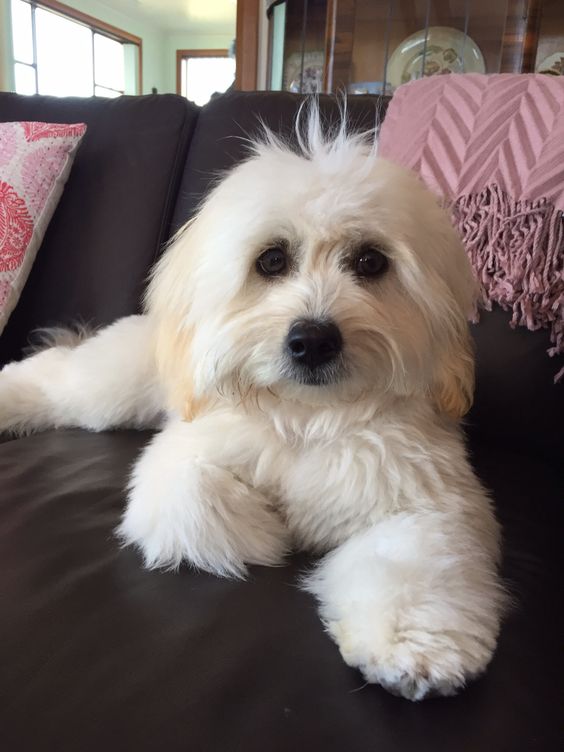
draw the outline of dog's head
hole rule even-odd
[[[183,230],[155,268],[148,294],[148,312],[156,318],[158,329],[157,357],[173,405],[188,417],[198,404],[219,392],[238,399],[265,389],[283,398],[313,404],[355,400],[362,395],[424,395],[434,400],[439,410],[459,417],[469,408],[473,385],[473,368],[467,321],[474,295],[474,283],[467,258],[444,210],[413,174],[376,157],[373,138],[347,134],[343,125],[331,135],[324,135],[316,108],[311,108],[306,135],[299,138],[299,149],[285,144],[267,131],[246,161],[236,167],[214,188],[193,220]]]

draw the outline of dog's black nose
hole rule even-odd
[[[293,360],[313,370],[317,367],[325,364],[334,359],[340,352],[342,348],[342,336],[337,326],[331,322],[321,322],[302,320],[293,324],[289,331],[287,338],[287,348]]]

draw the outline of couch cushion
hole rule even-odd
[[[552,752],[560,747],[562,601],[557,597],[561,570],[562,481],[553,465],[514,450],[481,443],[473,448],[474,461],[485,484],[492,490],[505,531],[504,569],[515,597],[515,608],[503,626],[498,650],[486,675],[456,697],[413,703],[390,695],[377,686],[364,686],[360,674],[346,666],[319,622],[312,599],[297,587],[297,576],[309,562],[298,556],[283,568],[253,568],[248,582],[226,581],[182,568],[178,573],[143,571],[139,555],[131,549],[120,549],[112,534],[122,511],[127,470],[148,435],[131,432],[92,434],[76,430],[53,432],[0,444],[0,734],[3,749],[64,752],[118,750],[286,752],[293,750],[336,752],[434,752],[440,751]]]
[[[492,441],[501,446],[551,459],[560,464],[564,455],[564,377],[558,384],[553,383],[555,376],[564,366],[564,356],[548,357],[546,353],[550,346],[548,330],[530,331],[523,327],[510,328],[511,314],[494,305],[491,312],[481,312],[479,324],[471,326],[476,352],[476,387],[473,407],[465,418],[466,430],[477,438]]]
[[[22,296],[0,340],[0,364],[18,358],[31,330],[41,326],[71,323],[78,320],[96,325],[109,323],[118,317],[137,312],[147,272],[169,234],[171,214],[188,146],[199,110],[182,98],[172,95],[102,99],[59,98],[39,96],[26,97],[2,92],[0,96],[0,121],[36,120],[57,123],[85,122],[88,127],[63,196],[51,222]]]

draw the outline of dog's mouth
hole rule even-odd
[[[289,364],[285,371],[285,377],[301,385],[320,387],[333,385],[342,381],[345,376],[345,370],[342,358],[338,359],[326,364],[312,368],[294,364]]]

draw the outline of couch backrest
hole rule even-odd
[[[88,129],[77,155],[61,200],[51,221],[20,300],[0,338],[0,364],[19,357],[31,331],[38,327],[81,321],[93,325],[104,325],[120,317],[137,311],[147,272],[169,235],[172,213],[189,146],[199,109],[176,95],[163,95],[109,99],[58,98],[39,96],[26,97],[2,92],[0,96],[0,122],[31,120],[62,123],[86,122]]]

